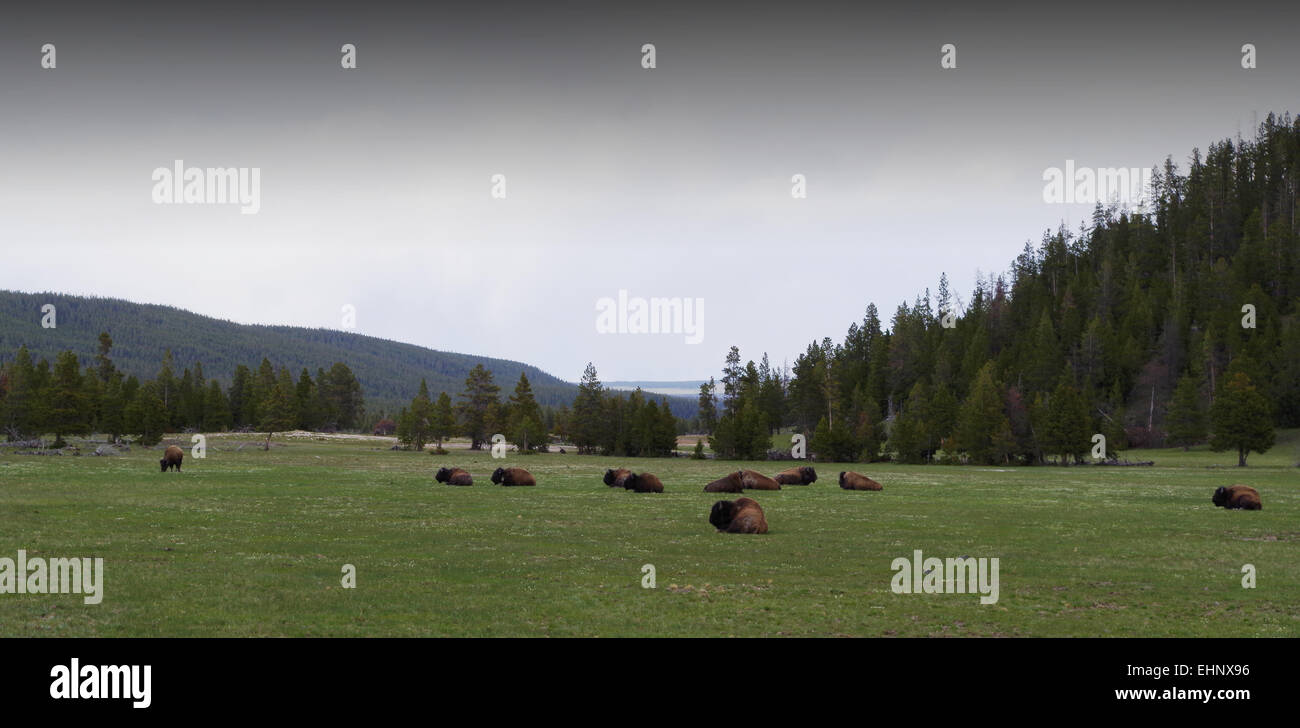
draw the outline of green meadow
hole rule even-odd
[[[489,454],[454,449],[449,455],[393,451],[377,441],[277,440],[265,451],[249,436],[212,436],[204,460],[186,459],[183,473],[159,473],[160,450],[136,449],[116,457],[0,455],[0,557],[103,557],[103,602],[90,606],[75,594],[0,594],[0,636],[1226,636],[1295,637],[1300,628],[1300,431],[1287,431],[1268,454],[1251,456],[1248,468],[1231,467],[1236,455],[1199,449],[1129,452],[1131,460],[1156,460],[1156,467],[986,467],[817,464],[818,483],[750,494],[765,508],[771,533],[747,536],[716,534],[706,516],[719,495],[702,493],[703,484],[741,466],[772,473],[790,463],[744,463],[679,459],[625,459],[547,454],[493,460]],[[895,594],[891,562],[917,550],[927,557],[999,558],[999,600],[983,606],[977,593]],[[605,468],[617,466],[656,473],[666,485],[665,494],[639,494],[608,488],[600,481]],[[1216,486],[1245,483],[1261,491],[1261,512],[1225,512],[1209,502]],[[538,487],[493,487],[488,475],[500,464],[526,467],[538,477]],[[835,477],[843,468],[864,472],[884,484],[882,492],[842,492]],[[443,486],[432,479],[438,465],[464,466],[476,477],[473,487]],[[341,587],[344,564],[355,566],[356,588]],[[1255,566],[1256,588],[1242,588],[1245,564]],[[643,588],[643,565],[654,565],[656,588]]]

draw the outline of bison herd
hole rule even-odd
[[[706,485],[703,492],[741,493],[747,490],[780,490],[783,485],[809,485],[817,481],[816,470],[810,466],[791,467],[771,477],[750,469],[738,470]],[[720,533],[767,533],[768,527],[763,510],[755,500],[741,497],[733,501],[717,501],[710,510],[709,521]],[[606,486],[641,493],[664,493],[664,485],[658,477],[651,473],[638,473],[626,468],[610,468],[604,472],[603,481]],[[502,468],[498,467],[491,476],[491,483],[504,486],[536,486],[535,477],[522,467]],[[841,488],[848,490],[883,490],[880,484],[864,475],[841,471],[839,481]],[[462,468],[439,467],[435,475],[435,481],[449,485],[466,486],[473,484],[472,476]]]
[[[742,493],[748,490],[781,490],[783,485],[811,485],[817,481],[816,470],[810,466],[797,466],[780,472],[771,477],[750,469],[737,470],[707,484],[703,490],[709,493]],[[714,503],[709,515],[709,522],[721,533],[767,533],[768,527],[762,507],[752,498],[743,497],[732,501],[722,500]],[[641,493],[664,493],[664,486],[658,477],[650,473],[637,473],[627,468],[610,468],[604,472],[603,481],[606,486]],[[1261,504],[1258,492],[1249,486],[1236,485],[1217,488],[1212,498],[1213,505],[1230,509],[1261,510]],[[855,491],[882,491],[884,486],[868,476],[853,471],[840,471],[837,482],[841,489]],[[499,468],[491,476],[492,483],[505,486],[536,485],[536,479],[524,468]],[[453,485],[472,485],[473,481],[469,473],[461,468],[440,467],[435,476],[437,482]],[[176,449],[176,465],[179,470],[180,449],[169,447],[168,456]]]
[[[737,470],[705,485],[704,493],[741,493],[747,490],[780,490],[783,485],[809,485],[818,481],[815,469],[810,466],[798,466],[782,471],[771,477],[750,469]],[[719,532],[765,534],[768,529],[763,510],[754,499],[742,497],[732,501],[717,501],[710,512],[709,521]],[[639,493],[663,493],[665,489],[660,479],[652,473],[637,473],[627,469],[606,469],[603,479],[605,485]],[[1254,488],[1243,485],[1216,488],[1212,498],[1214,506],[1237,510],[1262,510],[1260,495]],[[536,478],[525,469],[517,467],[498,467],[489,477],[493,484],[504,486],[536,486]],[[838,479],[839,487],[845,490],[864,491],[882,491],[884,486],[869,477],[852,471],[840,471]],[[474,478],[463,468],[440,467],[434,477],[437,482],[455,486],[471,486]],[[180,473],[185,452],[179,447],[171,445],[166,448],[160,463],[163,473],[173,468]]]

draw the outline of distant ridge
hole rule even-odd
[[[162,305],[137,303],[119,299],[58,294],[0,291],[0,361],[9,361],[21,345],[26,345],[34,358],[53,361],[58,352],[71,349],[77,353],[85,367],[97,351],[99,332],[108,330],[114,341],[112,357],[118,369],[143,379],[155,376],[167,348],[173,352],[177,374],[201,361],[205,376],[227,385],[239,363],[255,368],[265,356],[275,367],[288,366],[295,379],[305,366],[314,378],[317,368],[327,369],[338,360],[348,365],[363,385],[367,413],[393,413],[410,402],[424,377],[432,393],[444,391],[456,399],[470,370],[480,362],[492,372],[505,400],[522,372],[526,372],[538,402],[544,406],[570,405],[579,388],[534,366],[515,361],[434,350],[420,346],[337,330],[236,323]],[[695,414],[694,398],[669,398],[675,415],[688,418]],[[48,303],[57,307],[57,328],[41,329],[41,306]]]
[[[644,392],[674,396],[698,398],[699,387],[707,382],[704,380],[684,380],[680,381],[614,381],[604,382],[605,386],[611,389],[621,391],[630,391],[640,387]]]

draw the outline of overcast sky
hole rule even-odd
[[[605,380],[708,378],[734,343],[746,358],[792,361],[812,339],[841,336],[873,300],[886,318],[947,272],[955,291],[967,299],[977,272],[1002,272],[1023,246],[1062,222],[1076,229],[1092,205],[1046,204],[1042,197],[1047,167],[1150,167],[1172,154],[1183,169],[1192,148],[1251,131],[1267,112],[1300,112],[1300,67],[1295,4],[1233,3],[1211,12],[1182,3],[1149,9],[1091,4],[1071,13],[1033,3],[982,11],[965,4],[879,11],[808,2],[755,5],[743,14],[711,13],[683,4],[649,2],[612,12],[608,3],[329,8],[314,4],[273,14],[222,4],[140,11],[9,8],[0,30],[0,288],[101,295],[169,305],[241,322],[341,327],[341,306],[354,305],[358,332],[446,350],[523,360],[570,381],[592,360]],[[260,212],[244,216],[235,205],[155,205],[154,169],[186,166],[260,168]],[[597,334],[597,300],[628,295],[705,299],[703,341],[692,346],[685,335]],[[342,44],[356,44],[358,69],[340,68]],[[1258,68],[1242,69],[1242,44],[1256,44]],[[956,69],[939,67],[944,43],[956,45]],[[44,43],[55,44],[57,69],[40,68]],[[791,198],[791,177],[807,179],[807,199]],[[656,45],[656,69],[641,67],[644,43]],[[506,176],[506,199],[490,196],[495,174]]]

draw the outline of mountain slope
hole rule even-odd
[[[520,362],[433,350],[410,344],[340,331],[286,326],[246,325],[204,316],[173,307],[102,298],[58,294],[0,291],[0,361],[8,361],[22,344],[27,346],[35,359],[46,358],[52,362],[59,351],[71,349],[79,355],[83,365],[89,364],[97,349],[99,332],[108,331],[114,340],[112,358],[119,369],[142,378],[155,376],[167,348],[173,352],[177,373],[201,361],[205,376],[228,384],[239,363],[255,369],[265,356],[277,367],[286,365],[295,377],[305,366],[312,374],[340,360],[349,366],[362,384],[368,413],[392,412],[408,403],[424,377],[434,395],[443,390],[454,397],[463,390],[467,374],[478,362],[491,370],[506,399],[523,371],[527,373],[537,401],[545,407],[571,403],[578,386]],[[673,398],[671,407],[677,416],[689,417],[695,414],[694,399]],[[57,328],[41,328],[41,307],[48,303],[57,307]]]

